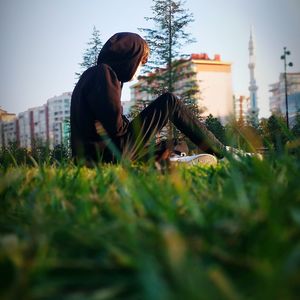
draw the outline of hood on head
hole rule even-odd
[[[115,72],[118,78],[122,82],[126,82],[131,80],[137,69],[141,61],[143,55],[144,49],[143,39],[137,34],[134,33],[124,32],[114,34],[106,43],[105,43],[100,52],[97,63],[98,65],[104,63],[110,66]]]

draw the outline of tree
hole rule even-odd
[[[295,123],[292,129],[292,134],[293,134],[295,138],[300,138],[300,111],[298,111],[296,115],[295,122]]]
[[[292,135],[292,137],[291,141],[288,145],[288,149],[290,153],[292,153],[298,157],[299,159],[300,157],[300,111],[298,110],[296,115],[294,125],[291,131]]]
[[[180,51],[183,46],[194,41],[186,31],[186,27],[193,21],[193,16],[183,7],[185,3],[179,0],[153,0],[152,12],[153,16],[144,18],[153,22],[153,28],[139,28],[144,33],[151,52],[151,58],[146,68],[146,72],[150,72],[150,76],[143,76],[141,79],[147,83],[141,86],[141,91],[146,93],[152,96],[152,100],[159,94],[166,92],[174,92],[198,115],[200,114],[198,110],[199,90],[196,79],[194,70],[190,67],[189,60],[183,58],[187,56],[180,55]],[[175,130],[169,129],[169,137],[174,137]],[[184,87],[175,87],[178,82],[184,83]],[[137,102],[142,102],[144,99],[137,99]]]
[[[83,56],[83,60],[79,65],[82,71],[84,71],[90,67],[95,66],[97,63],[98,56],[102,47],[103,43],[102,43],[100,35],[100,31],[96,29],[94,25],[92,35],[88,43],[87,42],[88,48],[84,51]],[[77,79],[80,77],[81,73],[75,73]]]
[[[49,162],[50,156],[50,149],[49,144],[42,139],[40,138],[35,138],[33,139],[32,140],[32,145],[31,149],[29,153],[31,157],[36,163],[40,164],[44,162]]]
[[[59,145],[55,145],[51,153],[51,158],[50,160],[52,164],[57,163],[69,162],[71,157],[70,150],[67,145],[63,144],[57,144]]]
[[[213,117],[211,114],[206,118],[205,123],[205,124],[210,131],[224,144],[225,144],[225,128],[221,123],[218,118]]]
[[[185,9],[183,9],[183,2],[176,0],[153,0],[154,4],[152,7],[153,16],[144,18],[147,20],[152,20],[154,24],[155,29],[144,28],[140,28],[141,31],[145,33],[145,37],[149,45],[151,52],[151,59],[148,64],[148,70],[152,70],[158,68],[166,68],[167,73],[165,75],[168,91],[172,92],[174,84],[173,76],[175,75],[174,70],[174,64],[172,64],[179,56],[179,50],[183,45],[195,41],[189,38],[190,34],[186,33],[185,30],[186,26],[193,21],[193,16]]]
[[[21,148],[17,142],[9,142],[9,144],[5,146],[2,146],[0,150],[0,165],[6,168],[10,166],[17,166],[26,164],[30,161],[29,154],[26,148]]]
[[[285,121],[284,117],[279,115],[280,116],[271,115],[268,120],[267,125],[268,135],[267,137],[273,146],[276,151],[277,152],[281,153],[286,143],[289,139],[290,134]]]

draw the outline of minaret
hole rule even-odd
[[[255,74],[254,73],[256,61],[255,55],[255,51],[253,33],[253,29],[251,26],[249,45],[249,62],[248,66],[250,71],[250,83],[249,87],[250,95],[250,107],[248,113],[248,117],[249,121],[252,125],[257,126],[258,124],[258,118],[257,97],[257,92],[258,88],[256,84]]]

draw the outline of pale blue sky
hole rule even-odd
[[[120,31],[138,32],[137,27],[150,27],[143,17],[151,15],[152,0],[116,0],[112,1],[92,0],[0,0],[0,106],[9,111],[18,113],[31,107],[44,104],[48,98],[66,91],[72,91],[74,86],[74,73],[79,71],[78,63],[82,60],[82,54],[90,37],[94,24],[100,31],[104,42],[114,33]],[[195,21],[190,27],[190,31],[198,42],[183,49],[185,53],[207,52],[211,56],[217,53],[221,54],[223,60],[233,62],[233,84],[234,92],[240,94],[248,94],[249,76],[248,65],[248,46],[250,26],[254,25],[257,53],[257,78],[260,116],[269,116],[268,99],[269,95],[268,90],[270,83],[276,82],[283,67],[280,58],[285,45],[292,52],[291,59],[295,65],[289,71],[300,72],[300,0],[198,0],[186,0],[186,6],[194,15]],[[123,98],[129,98],[128,88]]]

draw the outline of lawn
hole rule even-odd
[[[254,158],[244,158],[239,161],[222,162],[216,167],[180,167],[159,171],[151,165],[101,165],[94,169],[69,165],[54,166],[44,165],[33,167],[18,166],[0,169],[0,299],[150,299],[300,299],[300,160],[292,156],[282,155],[276,157],[270,156],[261,161]]]

